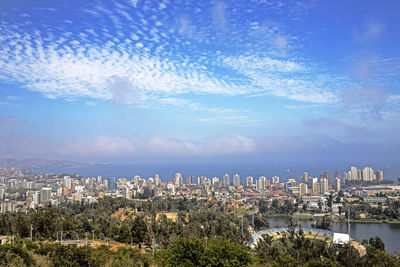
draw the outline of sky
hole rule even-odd
[[[228,163],[265,162],[330,165],[334,163],[349,166],[356,163],[377,166],[400,166],[400,87],[400,30],[400,1],[297,1],[237,0],[233,1],[163,0],[97,0],[91,1],[69,0],[2,0],[0,7],[0,157],[65,159],[90,162],[139,163],[197,162]]]

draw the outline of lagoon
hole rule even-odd
[[[360,242],[361,242],[365,239],[368,239],[372,237],[378,236],[382,239],[385,244],[385,250],[392,254],[396,253],[400,253],[400,224],[374,223],[351,223],[350,230],[350,234],[352,238]],[[289,222],[289,217],[285,216],[278,217],[273,217],[269,218],[270,228],[286,227]],[[334,223],[332,230],[335,232],[346,233],[348,232],[348,227],[347,223],[342,222]],[[313,221],[305,220],[299,220],[298,223],[304,228],[310,228]]]

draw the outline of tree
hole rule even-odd
[[[204,253],[205,247],[204,240],[200,239],[196,239],[178,238],[173,244],[171,248],[157,252],[156,257],[159,262],[164,266],[204,266]]]
[[[379,266],[392,267],[396,267],[400,266],[400,260],[397,259],[392,256],[386,252],[382,250],[378,250],[372,255],[368,255],[368,257],[366,261],[366,265],[369,266]]]
[[[35,264],[34,260],[31,255],[25,247],[24,249],[21,245],[15,244],[6,244],[0,246],[0,266],[35,266]]]
[[[341,248],[339,250],[337,254],[337,260],[342,264],[345,266],[356,266],[360,265],[360,256],[357,250],[351,245],[347,243]]]
[[[249,264],[251,260],[250,256],[247,250],[243,245],[226,240],[222,239],[212,239],[208,244],[204,252],[204,266],[245,266]]]
[[[275,210],[276,209],[279,207],[279,201],[276,199],[275,198],[272,202],[272,206]]]
[[[341,215],[343,211],[343,207],[341,205],[340,207],[339,205],[338,210],[339,215]]]
[[[123,223],[120,227],[119,231],[118,240],[118,241],[126,243],[132,243],[133,239],[131,231],[131,229],[128,225],[127,223]]]
[[[370,238],[369,242],[370,246],[376,250],[380,250],[385,251],[385,245],[381,238],[379,236],[375,236],[375,239],[374,237]]]
[[[289,267],[294,267],[299,266],[299,265],[298,261],[291,257],[292,256],[286,255],[284,256],[280,256],[275,260],[271,262],[271,266],[276,267],[284,266]]]
[[[261,262],[266,262],[272,258],[273,257],[272,248],[272,237],[269,235],[266,234],[261,237],[263,238],[258,239],[256,249],[255,247],[255,252],[257,256]]]
[[[132,235],[132,239],[133,243],[140,243],[144,242],[145,237],[148,231],[146,222],[142,216],[137,216],[132,223],[132,227],[131,229]]]
[[[16,218],[15,227],[16,232],[18,235],[18,236],[22,238],[31,236],[30,235],[30,226],[26,217],[20,214],[18,214]]]
[[[204,239],[196,239],[178,238],[169,249],[157,252],[156,257],[159,262],[163,266],[245,266],[249,264],[251,260],[250,256],[247,250],[243,245],[222,239],[210,239],[207,244]]]
[[[35,235],[44,238],[50,238],[54,237],[56,231],[59,226],[58,222],[58,218],[60,214],[57,211],[54,207],[50,208],[46,208],[43,210],[39,210],[33,213],[32,215],[32,219],[31,219],[33,226]]]
[[[325,216],[323,217],[321,218],[323,219],[318,219],[316,223],[316,228],[321,229],[327,230],[331,230],[331,220],[329,216]]]
[[[254,227],[257,229],[264,228],[268,228],[269,226],[269,221],[265,218],[263,218],[263,217],[259,215],[255,215],[254,218]]]
[[[266,213],[268,210],[268,202],[264,201],[266,200],[261,200],[259,203],[259,209],[260,213]],[[222,208],[222,205],[221,206]]]
[[[327,204],[329,208],[332,208],[333,196],[331,195],[329,195]]]
[[[12,227],[14,219],[10,213],[6,213],[4,214],[0,214],[0,235],[5,235],[12,234],[13,230]]]

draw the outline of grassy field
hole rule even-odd
[[[391,224],[400,224],[400,220],[395,220],[391,221],[387,220],[386,223]]]
[[[178,212],[159,212],[161,213],[157,213],[156,218],[157,221],[161,215],[164,214],[165,214],[167,218],[172,220],[172,221],[176,222],[178,217],[177,214],[178,216]]]
[[[313,215],[312,214],[304,213],[296,213],[298,214],[294,214],[293,217],[294,219],[301,220],[309,220],[313,218]]]

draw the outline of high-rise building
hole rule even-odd
[[[34,191],[32,194],[32,200],[35,205],[39,204],[40,202],[40,192],[38,191]]]
[[[336,176],[335,179],[335,188],[336,192],[339,192],[341,189],[341,181],[340,176]]]
[[[329,186],[330,184],[330,176],[329,172],[324,172],[324,173],[320,175],[320,180],[324,178],[327,180]]]
[[[326,177],[322,177],[324,178],[320,179],[320,194],[323,194],[328,191],[329,186],[328,183],[328,179]]]
[[[239,186],[240,184],[240,175],[238,174],[234,174],[233,179],[233,185],[235,186]]]
[[[194,182],[194,180],[193,176],[189,175],[191,176],[187,176],[187,183],[188,185],[192,185]]]
[[[66,188],[71,189],[72,187],[72,178],[71,180],[70,176],[64,176],[64,187],[68,187]]]
[[[0,188],[0,200],[4,199],[4,195],[6,191],[6,189],[4,188]]]
[[[253,187],[253,177],[252,176],[248,176],[247,178],[246,176],[246,186],[249,187]]]
[[[312,189],[312,194],[314,195],[318,195],[320,194],[319,189],[320,191],[320,186],[318,182],[314,183],[313,182]]]
[[[344,180],[347,181],[358,181],[362,180],[362,171],[353,166],[351,166],[349,171],[345,173],[344,174]]]
[[[213,177],[212,180],[212,185],[216,186],[219,182],[219,178],[217,177]]]
[[[154,177],[154,182],[156,187],[158,187],[160,185],[161,181],[161,180],[158,174],[155,174]]]
[[[383,171],[381,170],[377,170],[376,173],[376,180],[379,181],[383,181]]]
[[[134,185],[137,186],[139,185],[139,182],[141,178],[139,175],[135,175],[133,179]]]
[[[297,187],[298,185],[298,184],[295,179],[291,178],[290,177],[286,183],[286,187],[288,188],[293,187]]]
[[[308,172],[304,172],[302,177],[301,178],[301,183],[306,183],[307,185],[308,181],[308,176],[309,178]]]
[[[272,179],[272,183],[279,183],[279,177],[277,176],[273,176]]]
[[[209,183],[209,179],[207,177],[203,176],[199,177],[198,178],[198,184],[201,185],[208,185]]]
[[[109,183],[108,179],[104,179],[103,182],[105,188],[108,189],[108,181]],[[66,194],[66,192],[63,193]]]
[[[317,184],[318,182],[318,178],[316,177],[309,177],[308,180],[308,185],[307,185],[310,190],[311,192],[313,188],[313,186],[316,182]]]
[[[359,181],[362,180],[362,171],[359,169],[357,169],[357,178]]]
[[[326,171],[325,170],[324,174],[323,174],[326,179],[327,179],[328,185],[328,187],[331,183],[330,173]]]
[[[307,183],[300,183],[299,186],[299,195],[302,196],[306,195],[307,193]]]
[[[261,191],[265,190],[266,186],[266,177],[263,176],[259,177],[259,178],[256,183],[256,189]]]
[[[40,192],[40,202],[43,203],[48,203],[51,199],[51,188],[43,187]]]
[[[111,190],[115,190],[117,189],[117,185],[115,179],[116,178],[109,178],[108,181],[108,189]]]
[[[374,170],[370,167],[365,167],[362,172],[362,180],[365,181],[374,181],[375,179],[375,175]]]
[[[350,168],[350,180],[361,180],[359,176],[360,176],[358,171],[359,171],[356,167],[352,166]]]
[[[347,172],[345,172],[344,175],[344,182],[352,180],[351,179],[351,172],[349,171]]]
[[[175,174],[174,183],[176,187],[179,187],[183,185],[183,178],[181,173],[177,173]]]
[[[225,186],[229,186],[230,184],[230,178],[229,174],[225,174],[223,177],[223,185]]]
[[[341,174],[340,173],[336,171],[334,175],[335,180],[337,178],[341,179]]]
[[[266,178],[265,178],[265,188],[270,188],[271,186],[271,180]]]

